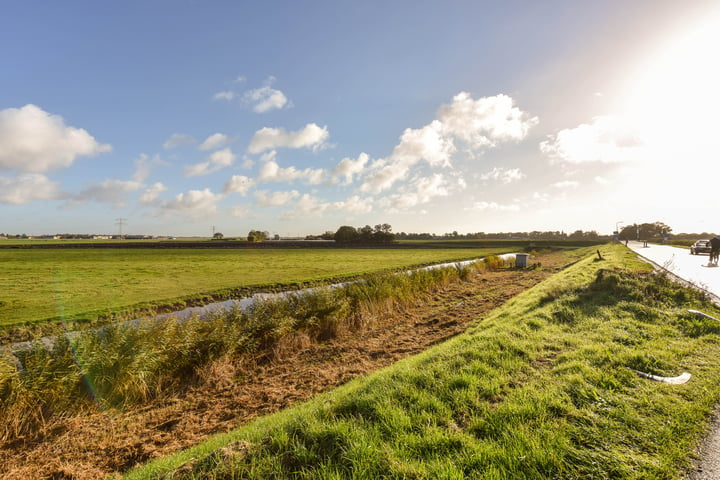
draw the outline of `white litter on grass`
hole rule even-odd
[[[692,313],[699,316],[720,322],[720,319],[714,317],[703,312],[697,311],[699,310],[688,309],[688,312]]]
[[[685,372],[680,375],[676,377],[666,377],[658,376],[635,370],[632,370],[641,377],[647,379],[659,382],[670,384],[683,384],[688,382],[691,377],[690,373]]]

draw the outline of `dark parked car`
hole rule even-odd
[[[709,240],[697,240],[690,248],[690,252],[692,255],[705,254],[709,254],[711,250],[711,246]]]

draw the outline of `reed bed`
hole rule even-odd
[[[51,345],[37,340],[31,348],[16,353],[17,360],[6,353],[0,357],[0,440],[7,442],[18,440],[28,441],[41,436],[52,424],[54,418],[72,416],[99,409],[124,409],[178,391],[196,382],[210,363],[226,356],[247,355],[259,362],[279,358],[312,342],[320,342],[350,331],[357,331],[388,320],[397,310],[423,300],[426,295],[453,282],[462,281],[485,269],[504,268],[509,265],[490,256],[486,261],[400,274],[378,274],[338,288],[325,287],[291,294],[278,298],[256,301],[248,310],[232,309],[201,319],[197,317],[182,321],[172,318],[117,323],[98,329],[57,337]],[[23,368],[16,368],[18,359]]]

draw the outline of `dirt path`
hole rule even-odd
[[[44,440],[31,444],[0,445],[0,477],[4,479],[95,479],[125,471],[137,464],[197,444],[212,435],[239,426],[256,417],[280,410],[408,356],[418,353],[465,330],[468,324],[517,294],[547,278],[570,262],[566,254],[552,253],[532,258],[532,262],[542,262],[542,269],[482,273],[468,282],[460,282],[435,293],[426,303],[397,312],[392,319],[359,333],[344,335],[322,344],[311,345],[266,364],[257,364],[246,358],[216,362],[201,373],[197,384],[171,398],[160,399],[151,404],[122,412],[90,412],[86,415],[57,421],[47,427]]]

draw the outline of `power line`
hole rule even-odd
[[[127,224],[127,219],[123,218],[117,218],[115,224],[119,226],[119,237],[121,240],[123,236],[122,232],[123,228],[123,226]]]

